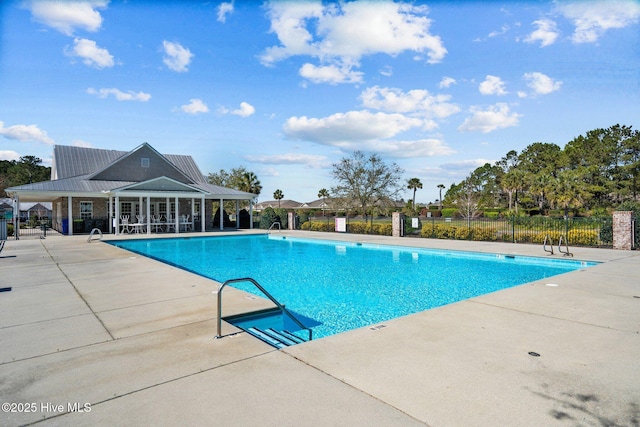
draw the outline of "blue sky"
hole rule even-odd
[[[282,1],[278,2],[92,1],[3,1],[0,5],[0,159],[15,159],[34,154],[50,166],[53,143],[129,151],[146,141],[163,154],[192,154],[204,174],[243,166],[257,174],[263,186],[259,201],[271,200],[274,191],[281,188],[286,198],[303,202],[315,200],[320,189],[332,187],[331,165],[356,150],[375,152],[405,169],[405,179],[418,177],[424,185],[416,200],[426,202],[438,199],[437,185],[457,183],[477,167],[538,141],[563,145],[592,129],[618,124],[640,127],[640,1],[580,1],[342,2]],[[409,189],[402,196],[412,198]]]

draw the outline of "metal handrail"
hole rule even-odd
[[[546,234],[545,237],[543,245],[543,249],[545,252],[549,252],[552,256],[554,253],[553,248],[553,244],[549,235],[550,234]],[[547,249],[547,242],[549,242],[549,249]]]
[[[561,254],[562,252],[564,256],[569,256],[573,257],[573,255],[569,250],[568,243],[568,239],[565,238],[565,247],[566,251],[563,251],[561,248],[562,242],[564,237],[562,234],[559,239],[558,248],[558,250]]]
[[[306,327],[281,304],[258,283],[258,282],[251,278],[238,278],[236,279],[231,279],[226,281],[218,288],[217,297],[217,306],[218,310],[217,317],[217,334],[215,338],[222,338],[223,336],[221,332],[222,326],[222,291],[224,287],[231,283],[244,282],[248,281],[254,285],[269,299],[280,309],[282,313],[286,315],[297,324],[300,328],[308,331],[308,341],[312,341],[312,330]]]
[[[281,226],[280,222],[276,222],[272,223],[268,230],[268,232],[272,230],[272,229],[277,223],[278,227],[278,230],[281,231]]]

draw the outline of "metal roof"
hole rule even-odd
[[[52,179],[61,179],[84,175],[88,175],[102,170],[120,158],[130,153],[126,151],[111,150],[70,146],[54,145]],[[199,168],[192,157],[187,155],[162,154],[167,160],[183,173],[193,180],[193,183],[206,182]]]
[[[138,187],[140,191],[153,192],[184,192],[175,188],[167,189],[166,182],[169,178],[160,180],[156,178],[138,181],[127,181],[94,179],[91,177],[133,152],[142,148],[148,147],[155,152],[154,148],[145,143],[130,152],[80,147],[54,145],[54,159],[51,181],[46,181],[7,188],[5,192],[19,194],[21,199],[43,200],[50,200],[67,195],[78,196],[79,193],[94,197],[107,197],[121,191]],[[192,180],[187,186],[201,191],[207,199],[229,199],[250,200],[257,196],[253,194],[207,183],[205,178],[191,156],[181,155],[164,155],[157,153],[184,175]],[[154,182],[158,184],[156,189]]]

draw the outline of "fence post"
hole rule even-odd
[[[515,215],[512,214],[511,216],[512,228],[512,243],[514,243],[516,242],[515,235]]]

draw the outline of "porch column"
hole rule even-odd
[[[193,224],[195,227],[195,217],[194,219],[195,211],[195,200],[193,197],[191,200],[191,215],[190,220]],[[193,226],[191,229],[191,231],[195,231]]]
[[[200,209],[201,227],[201,232],[205,233],[206,229],[205,225],[206,219],[205,200],[204,196],[202,196],[201,201]]]
[[[143,197],[141,196],[139,196],[139,204],[138,202],[139,210],[139,215],[143,215]],[[136,216],[136,222],[139,222],[138,218]]]
[[[115,200],[115,219],[114,217],[115,223],[115,234],[118,235],[120,234],[120,206],[119,197],[120,196],[116,195]]]
[[[174,217],[175,232],[176,234],[179,233],[179,199],[176,195],[175,200],[175,210],[174,214],[175,218]]]
[[[249,205],[250,223],[250,229],[253,229],[253,200],[254,199],[250,200]]]
[[[224,229],[224,212],[223,199],[221,199],[219,200],[220,204],[219,211],[220,213],[219,224],[219,228],[222,232]]]
[[[73,219],[72,200],[72,196],[68,196],[68,231],[70,236],[74,235],[73,234]]]
[[[114,219],[113,212],[113,198],[110,194],[109,196],[108,203],[109,204],[108,213],[108,226],[109,234],[113,234],[113,217]]]
[[[150,206],[150,196],[147,196],[146,211],[147,213],[146,218],[146,222],[147,234],[150,234],[151,225]]]
[[[20,211],[19,196],[15,195],[13,210],[13,218],[14,230],[15,240],[19,240],[20,229],[19,224],[20,226]]]
[[[236,218],[236,229],[240,229],[239,224],[240,226],[239,221],[240,223],[239,218],[239,200],[236,200],[235,206],[236,204],[236,210],[235,214]]]

